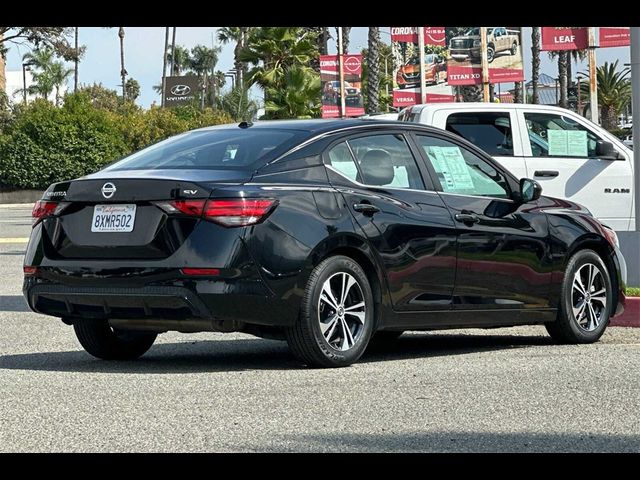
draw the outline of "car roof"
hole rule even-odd
[[[273,120],[257,121],[244,128],[249,131],[254,130],[270,129],[300,131],[307,132],[311,135],[315,135],[348,129],[367,128],[395,128],[441,132],[442,130],[438,128],[412,122],[403,122],[395,120],[367,119],[368,118],[347,118],[343,119],[315,119],[293,120]],[[201,128],[197,131],[219,130],[226,129],[236,129],[241,128],[240,124],[234,123]]]

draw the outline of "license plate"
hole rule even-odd
[[[131,232],[134,227],[136,208],[136,204],[122,204],[120,205],[95,205],[93,215],[91,230],[93,232]]]

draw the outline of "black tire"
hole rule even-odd
[[[514,42],[512,46],[510,51],[511,55],[517,55],[518,51],[518,46],[516,42]]]
[[[358,263],[348,257],[338,255],[326,259],[314,268],[307,283],[304,296],[302,301],[298,320],[295,325],[286,329],[285,333],[287,341],[292,352],[300,361],[310,366],[319,367],[343,367],[351,365],[359,359],[364,352],[371,337],[374,326],[374,308],[372,291],[366,275]],[[321,304],[320,296],[325,283],[339,273],[346,273],[356,280],[359,290],[352,290],[357,294],[361,295],[364,302],[364,324],[354,326],[355,335],[353,344],[347,350],[340,350],[334,345],[330,344],[321,331],[320,320],[321,316],[325,315],[329,316],[331,312],[324,312],[325,305]],[[335,335],[343,332],[342,338],[348,334],[342,329],[342,324],[336,320]],[[345,313],[342,317],[347,318]],[[354,324],[353,318],[349,317]]]
[[[488,63],[492,63],[494,59],[495,55],[495,51],[493,46],[488,46],[487,49],[487,59]]]
[[[95,357],[106,360],[129,360],[138,358],[148,351],[157,337],[157,333],[112,329],[106,320],[83,319],[74,322],[73,327],[79,341],[85,351]]]
[[[568,344],[583,344],[597,342],[603,334],[609,322],[613,306],[613,291],[609,272],[604,262],[595,251],[586,249],[579,251],[572,256],[568,263],[561,289],[561,296],[558,314],[556,321],[545,324],[547,331],[556,342]],[[606,304],[603,308],[599,302],[593,301],[595,316],[598,320],[596,327],[590,330],[586,327],[591,326],[591,316],[585,311],[587,318],[582,316],[585,326],[577,319],[574,310],[574,303],[580,306],[581,294],[576,291],[574,285],[575,274],[584,267],[588,271],[588,265],[592,265],[598,268],[601,273],[595,282],[593,293],[602,289],[606,289],[605,296],[599,298],[606,298]],[[587,296],[591,299],[591,291]],[[596,313],[596,309],[602,309]]]

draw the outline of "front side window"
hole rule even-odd
[[[498,198],[510,198],[510,191],[507,180],[503,174],[497,170],[489,163],[474,153],[448,140],[422,135],[417,135],[418,143],[423,149],[437,176],[443,191],[447,193],[470,195]]]
[[[446,130],[459,135],[488,153],[493,156],[514,156],[513,143],[513,137],[509,112],[464,112],[449,115],[446,121]]]
[[[532,153],[532,157],[562,157],[591,158],[596,157],[596,148],[597,142],[600,138],[581,124],[568,117],[556,114],[546,113],[529,112],[524,114]]]
[[[352,139],[348,142],[355,156],[363,178],[362,183],[374,186],[386,186],[398,188],[424,189],[424,185],[415,160],[403,136],[399,134],[385,134],[383,135],[374,135]]]

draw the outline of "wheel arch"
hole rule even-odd
[[[364,238],[354,234],[345,234],[329,237],[319,244],[308,257],[305,284],[313,268],[329,257],[339,255],[349,257],[360,265],[364,271],[370,283],[374,299],[375,326],[380,326],[383,307],[388,304],[388,289],[386,277],[374,250]]]
[[[575,240],[568,250],[564,260],[563,271],[565,271],[569,261],[577,252],[584,250],[591,250],[595,251],[605,264],[607,268],[612,287],[613,303],[614,306],[618,304],[621,285],[620,284],[617,273],[617,268],[612,257],[613,249],[605,239],[595,234],[587,234]]]

